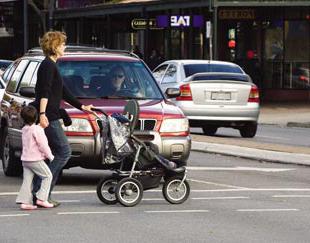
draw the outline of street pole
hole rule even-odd
[[[23,0],[23,24],[24,22],[23,29],[24,34],[23,39],[23,49],[24,53],[26,53],[28,49],[28,11],[27,6],[28,8],[27,0]]]
[[[49,16],[48,25],[48,29],[51,30],[53,29],[53,13],[55,5],[55,0],[50,0],[49,5]]]

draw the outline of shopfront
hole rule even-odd
[[[218,26],[217,36],[218,54],[218,59],[232,61],[241,65],[251,76],[254,82],[258,85],[261,90],[264,100],[286,101],[297,100],[310,101],[310,97],[309,93],[310,87],[309,73],[310,67],[310,6],[298,6],[294,0],[294,6],[282,6],[281,3],[286,2],[287,5],[289,1],[278,1],[278,6],[253,6],[253,1],[251,1],[252,5],[244,3],[250,1],[243,1],[243,5],[233,7],[228,4],[229,1],[225,1],[225,6],[217,6]]]
[[[155,49],[162,60],[186,58],[194,58],[201,59],[209,57],[209,49],[207,41],[205,37],[205,22],[211,19],[212,16],[209,11],[209,1],[170,1],[140,1],[133,1],[127,4],[117,4],[113,7],[105,4],[85,7],[77,6],[73,9],[62,4],[55,10],[54,17],[54,25],[56,29],[61,29],[67,32],[68,36],[68,41],[74,43],[87,44],[100,47],[131,50],[136,46],[140,49],[147,63]],[[159,18],[166,18],[166,24],[162,25],[157,25]]]

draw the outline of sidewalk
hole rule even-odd
[[[270,144],[246,140],[230,141],[224,138],[198,135],[192,135],[192,151],[196,151],[221,154],[246,158],[269,162],[298,164],[305,165],[310,165],[310,148],[277,144]],[[301,127],[310,128],[310,104],[306,103],[272,103],[262,105],[261,108],[259,120],[259,124],[264,124],[275,125],[283,127],[287,126],[290,127]],[[310,135],[310,129],[309,130],[309,137]]]

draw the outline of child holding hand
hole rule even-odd
[[[26,210],[32,210],[37,208],[37,206],[33,205],[32,184],[34,175],[39,176],[42,180],[40,190],[36,194],[37,201],[36,202],[37,205],[45,208],[52,208],[53,204],[49,203],[48,200],[52,178],[52,173],[44,160],[48,158],[50,162],[53,161],[54,157],[51,151],[43,128],[39,125],[35,124],[38,116],[36,108],[32,106],[25,106],[21,112],[21,117],[23,118],[25,125],[22,129],[22,153],[21,157],[23,168],[23,182],[16,200],[16,203],[21,204],[21,209]]]

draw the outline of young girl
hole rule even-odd
[[[23,166],[23,182],[19,193],[15,202],[21,204],[21,209],[28,210],[36,209],[38,206],[33,205],[32,184],[34,175],[39,176],[42,180],[41,186],[39,190],[36,194],[37,201],[36,202],[37,205],[45,208],[52,208],[53,204],[49,203],[48,200],[49,193],[52,180],[52,174],[48,166],[44,161],[45,159],[49,159],[50,163],[54,158],[54,157],[49,147],[47,139],[43,128],[39,125],[35,124],[38,115],[36,109],[32,106],[25,106],[20,113],[26,125],[22,128],[22,146],[23,146],[21,158]]]

